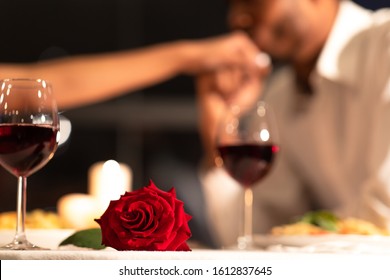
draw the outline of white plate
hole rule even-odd
[[[27,229],[26,231],[27,239],[32,243],[41,247],[52,249],[56,249],[61,241],[62,241],[76,231],[72,229]],[[0,247],[12,241],[16,230],[0,230]]]
[[[266,247],[274,245],[279,245],[300,247],[313,245],[317,245],[327,243],[334,243],[338,242],[346,244],[356,245],[360,244],[364,244],[372,246],[385,246],[390,248],[390,236],[375,236],[353,235],[323,234],[325,235],[295,235],[287,236],[259,235],[254,235],[254,241],[258,246],[262,247]]]

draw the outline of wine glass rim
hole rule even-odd
[[[242,109],[248,109],[263,108],[268,111],[272,111],[272,106],[267,102],[263,100],[258,101],[253,103],[243,105],[231,104],[229,106],[229,110],[235,113],[235,114],[240,113]]]
[[[271,106],[267,101],[261,100],[257,102],[256,105],[257,107],[261,106],[267,108],[271,108]]]
[[[16,81],[14,82],[32,82],[43,83],[47,85],[47,86],[51,86],[51,82],[48,81],[48,80],[40,78],[2,78],[1,80],[0,78],[0,83]]]

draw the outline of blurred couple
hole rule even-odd
[[[242,189],[219,167],[214,164],[216,154],[214,145],[217,122],[231,104],[242,105],[262,98],[273,107],[279,128],[281,151],[269,176],[258,186],[254,186],[254,228],[256,233],[265,233],[273,226],[289,222],[293,217],[314,209],[328,209],[342,216],[352,216],[365,219],[385,228],[390,228],[390,131],[387,126],[390,122],[390,8],[374,11],[367,10],[348,0],[230,0],[227,19],[233,33],[218,37],[200,40],[171,42],[146,48],[99,55],[79,56],[30,64],[0,64],[0,78],[43,78],[52,82],[60,108],[70,108],[101,101],[169,79],[180,74],[190,74],[196,78],[199,112],[199,130],[203,140],[205,155],[200,175],[206,203],[207,220],[217,246],[234,244],[239,233],[240,207]],[[273,59],[273,68],[268,62],[268,54]]]

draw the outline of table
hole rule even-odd
[[[313,279],[313,276],[317,279],[354,279],[368,279],[373,276],[377,279],[389,279],[388,264],[390,257],[390,247],[365,244],[331,243],[333,242],[306,246],[299,246],[273,245],[253,251],[247,251],[228,249],[213,249],[201,247],[194,243],[189,243],[193,251],[183,252],[131,251],[117,251],[111,248],[96,250],[81,248],[70,245],[58,248],[58,243],[72,233],[65,231],[49,231],[27,231],[29,239],[38,245],[48,247],[52,250],[38,251],[0,251],[0,260],[2,260],[2,277],[3,271],[13,279],[17,279],[36,275],[43,280],[59,276],[65,279],[77,277],[77,279],[97,277],[99,279],[103,278],[114,279],[123,268],[149,268],[162,267],[166,269],[174,267],[182,270],[186,268],[202,269],[204,276],[197,276],[199,280],[206,279],[237,279],[238,276],[224,275],[227,271],[232,272],[231,268],[256,267],[272,271],[272,279]],[[12,239],[13,231],[7,232],[0,232],[0,242],[4,243],[5,239]],[[261,275],[252,275],[244,279],[258,279]],[[147,279],[161,279],[157,277]],[[17,268],[23,266],[23,270]],[[37,262],[31,260],[40,260]]]
[[[196,259],[200,260],[205,259],[253,259],[276,258],[282,259],[286,258],[297,257],[317,256],[322,254],[353,255],[386,255],[390,258],[390,237],[376,236],[378,237],[356,236],[320,236],[303,239],[299,237],[273,237],[255,236],[255,241],[260,246],[258,250],[252,251],[246,251],[230,249],[220,250],[211,249],[193,241],[189,241],[189,245],[193,252],[157,252],[135,251],[117,251],[111,248],[107,248],[103,250],[94,250],[76,247],[72,245],[63,246],[59,248],[58,244],[63,240],[75,232],[71,229],[51,230],[34,230],[30,229],[26,231],[28,239],[33,243],[52,250],[38,251],[0,251],[0,259],[43,259],[100,259],[104,260],[113,259],[181,259],[185,260]],[[14,234],[14,230],[0,230],[0,245],[5,244],[11,241]]]

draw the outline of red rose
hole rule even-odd
[[[102,236],[102,244],[120,250],[147,250],[170,251],[190,251],[190,247],[186,244],[186,240],[191,237],[191,232],[187,223],[192,217],[184,212],[183,202],[177,199],[174,188],[167,192],[159,190],[151,180],[149,185],[133,192],[127,192],[115,201],[111,201],[107,209],[101,217],[102,218],[94,220],[101,226]]]

